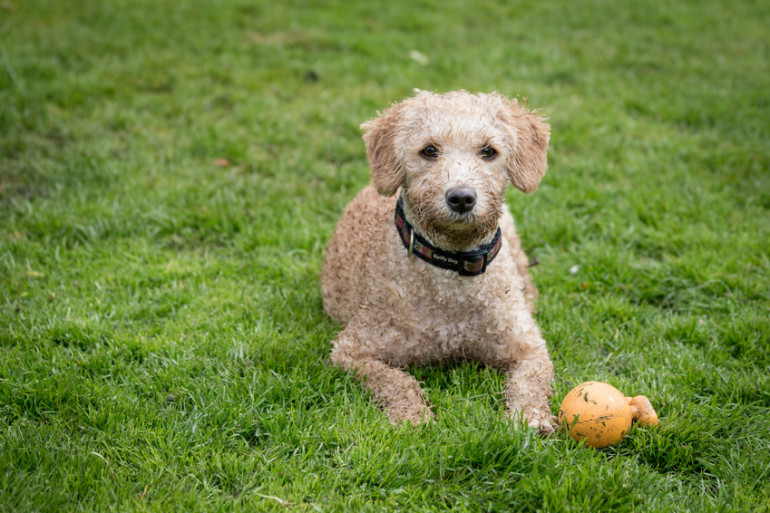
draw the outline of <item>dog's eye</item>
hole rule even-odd
[[[497,151],[493,148],[489,146],[483,148],[480,152],[480,154],[483,158],[487,159],[491,159],[495,157],[497,155]]]
[[[438,157],[439,153],[438,149],[434,146],[430,145],[426,147],[420,152],[423,157],[430,159],[434,159]]]

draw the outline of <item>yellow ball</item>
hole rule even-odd
[[[617,443],[629,432],[633,418],[632,409],[624,395],[615,388],[608,384],[600,382],[585,382],[572,389],[564,399],[560,407],[558,416],[560,425],[563,429],[567,429],[570,436],[574,439],[596,448],[602,448]]]

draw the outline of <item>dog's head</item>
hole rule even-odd
[[[529,111],[516,100],[509,100],[495,93],[474,95],[463,91],[439,94],[417,91],[417,95],[393,106],[380,116],[362,125],[374,186],[381,195],[391,196],[402,186],[405,211],[419,231],[439,246],[459,249],[476,245],[496,229],[504,200],[504,194],[509,182],[524,192],[534,192],[546,170],[549,127],[540,117]]]

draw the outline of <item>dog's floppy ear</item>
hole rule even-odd
[[[378,193],[384,196],[392,196],[402,184],[405,178],[405,173],[399,162],[395,150],[394,136],[397,129],[397,122],[400,116],[400,110],[398,105],[387,110],[379,117],[363,123],[361,127],[365,132],[363,136],[367,150],[367,156],[371,170],[372,182]]]
[[[508,176],[515,187],[526,193],[535,191],[547,168],[547,154],[550,132],[550,128],[543,118],[528,110],[517,101],[506,101],[508,107],[504,109],[503,118],[505,123],[512,132],[513,141],[507,165]]]

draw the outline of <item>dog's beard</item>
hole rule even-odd
[[[447,206],[442,193],[435,200],[427,200],[428,194],[418,194],[413,190],[405,190],[405,208],[410,214],[410,221],[421,235],[425,236],[431,243],[445,250],[456,251],[469,250],[489,241],[494,235],[497,229],[501,210],[503,203],[503,196],[488,194],[484,197],[484,201],[471,211],[461,214],[454,212]],[[436,198],[436,194],[431,197]]]

